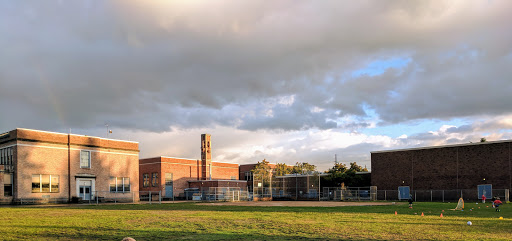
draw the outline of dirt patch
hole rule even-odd
[[[394,205],[394,202],[353,202],[319,201],[248,201],[244,202],[229,202],[207,203],[198,203],[198,205],[223,206],[263,206],[267,207],[274,206],[299,207],[329,207],[352,206],[365,206],[388,205]]]

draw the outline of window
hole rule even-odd
[[[168,186],[172,186],[173,184],[173,173],[165,173],[165,185]]]
[[[153,187],[157,187],[159,183],[158,178],[158,173],[152,173],[152,185]]]
[[[245,175],[245,180],[250,181],[252,180],[252,173],[253,172],[249,171],[244,173],[245,174],[244,177]]]
[[[144,173],[143,176],[143,187],[149,187],[149,175],[148,173]]]
[[[0,149],[0,165],[5,165],[10,166],[12,165],[13,153],[13,148],[11,147],[6,147],[8,148],[4,148]]]
[[[4,197],[11,196],[12,196],[12,174],[8,173],[4,173]]]
[[[110,192],[119,193],[125,193],[130,192],[130,178],[128,177],[111,177],[110,180]]]
[[[59,191],[59,176],[57,175],[39,174],[35,174],[33,175],[32,176],[32,192],[35,193],[58,193]]]
[[[86,151],[82,150],[80,156],[80,168],[90,168],[91,166],[91,153],[90,151]]]
[[[110,192],[116,192],[116,177],[111,177],[110,180]]]

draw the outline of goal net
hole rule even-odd
[[[463,210],[464,208],[464,203],[463,198],[459,198],[458,204],[457,205],[455,209],[453,210]]]

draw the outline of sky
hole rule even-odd
[[[213,161],[244,164],[266,160],[273,163],[309,162],[323,171],[333,166],[335,160],[347,164],[354,162],[371,169],[371,151],[478,142],[482,138],[492,141],[512,139],[512,36],[510,29],[512,2],[507,0],[421,1],[404,0],[344,1],[198,1],[136,0],[30,1],[0,1],[0,132],[23,128],[106,137],[108,128],[112,130],[109,138],[139,141],[140,158],[165,156],[200,159],[200,134],[212,134]]]

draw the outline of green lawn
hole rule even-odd
[[[483,204],[467,203],[465,211],[454,211],[448,210],[455,207],[457,203],[415,203],[414,209],[409,209],[407,205],[354,207],[253,207],[231,206],[207,206],[190,203],[168,204],[112,205],[57,207],[32,206],[28,207],[0,207],[0,240],[120,240],[127,235],[138,240],[268,240],[337,240],[341,239],[358,240],[481,240],[485,239],[502,240],[512,240],[512,205],[508,204],[503,205],[499,213]],[[473,221],[473,226],[466,225],[467,221]],[[439,216],[444,209],[443,218]],[[423,211],[425,217],[420,216]]]

